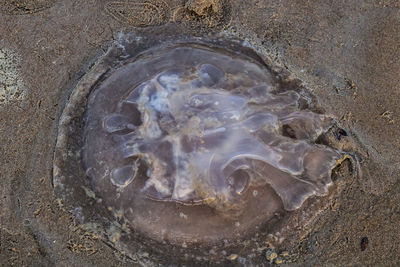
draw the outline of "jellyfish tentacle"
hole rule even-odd
[[[317,114],[313,112],[309,111],[295,111],[281,118],[280,119],[281,123],[290,127],[294,132],[296,139],[315,141],[321,134],[325,132],[331,127],[332,123],[332,119],[325,115]]]

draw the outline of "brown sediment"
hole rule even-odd
[[[337,140],[334,133],[328,136],[335,145],[346,151],[354,150],[359,158],[364,177],[359,179],[351,178],[348,161],[344,161],[333,177],[340,190],[331,195],[324,211],[304,229],[296,228],[307,233],[297,242],[272,246],[271,242],[259,244],[255,253],[227,247],[222,253],[227,261],[220,260],[221,264],[249,264],[282,263],[304,265],[368,265],[397,264],[399,260],[399,195],[398,168],[400,143],[397,137],[400,130],[397,123],[399,115],[398,95],[399,61],[399,1],[384,1],[373,3],[349,2],[336,3],[285,0],[281,2],[265,1],[227,1],[230,7],[222,17],[221,27],[207,28],[208,20],[188,15],[191,20],[181,31],[191,35],[224,29],[257,44],[273,62],[280,64],[311,87],[316,98],[325,109],[325,113],[333,115],[349,135]],[[101,1],[59,1],[50,8],[25,9],[21,12],[7,12],[15,1],[0,1],[2,13],[0,32],[3,47],[16,52],[22,58],[20,75],[26,86],[26,97],[0,108],[1,171],[0,262],[9,265],[52,265],[56,264],[101,266],[139,264],[151,265],[155,262],[171,263],[178,258],[171,251],[171,257],[158,257],[155,251],[142,251],[131,257],[104,244],[99,234],[93,239],[83,231],[78,231],[70,214],[59,208],[64,203],[52,195],[52,160],[59,115],[75,80],[90,68],[86,65],[124,31],[144,32],[141,28],[131,27],[137,23],[132,17],[132,24],[118,22],[104,11],[105,3]],[[218,264],[210,259],[214,252],[211,247],[206,258],[188,253],[182,261],[188,265]],[[172,7],[179,7],[186,13],[183,1],[166,1]],[[108,231],[118,246],[116,229],[110,226]],[[364,237],[368,237],[368,246],[361,252],[361,243]],[[242,248],[250,243],[243,239]],[[86,225],[93,231],[96,225]],[[94,199],[88,196],[88,203]],[[176,19],[179,24],[184,19]],[[176,34],[167,29],[168,34]],[[36,4],[40,1],[28,1]],[[140,1],[154,3],[158,1]]]

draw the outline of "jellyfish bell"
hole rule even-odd
[[[137,229],[161,241],[166,234],[171,242],[182,241],[219,240],[237,235],[237,226],[224,222],[230,217],[246,227],[259,224],[277,211],[281,205],[287,210],[298,209],[308,196],[325,194],[330,183],[330,172],[341,155],[330,148],[314,144],[315,139],[330,126],[328,117],[310,111],[298,109],[300,96],[297,92],[271,93],[274,86],[273,75],[256,62],[239,56],[216,52],[209,48],[196,45],[183,44],[158,50],[149,57],[144,56],[116,70],[89,98],[84,136],[83,159],[84,168],[97,171],[88,177],[94,189],[109,206],[124,210],[124,217]],[[263,216],[257,216],[260,210],[248,206],[253,197],[263,205]],[[287,125],[293,132],[294,138],[282,136],[282,125]],[[250,189],[259,190],[263,187],[269,188],[256,195],[248,194]],[[118,190],[119,197],[112,193],[112,189]],[[264,191],[269,192],[263,200]],[[139,168],[146,169],[139,173]],[[262,92],[260,88],[268,88]]]
[[[235,240],[258,234],[265,225],[274,221],[277,214],[297,210],[309,197],[326,195],[331,184],[331,172],[343,156],[342,152],[316,142],[319,136],[327,132],[334,122],[330,117],[313,111],[309,99],[297,90],[281,90],[280,80],[258,59],[238,52],[242,48],[236,44],[237,49],[223,49],[219,46],[202,42],[177,42],[152,48],[126,58],[115,56],[115,51],[106,55],[76,88],[62,116],[55,157],[54,180],[57,192],[70,207],[79,206],[87,220],[100,220],[125,227],[127,239],[152,240],[158,244],[214,246],[223,240]],[[81,188],[88,188],[95,195],[93,203],[84,203]]]

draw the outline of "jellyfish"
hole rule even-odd
[[[331,184],[331,171],[342,157],[343,153],[318,142],[318,138],[333,126],[333,118],[313,110],[309,97],[299,90],[282,88],[274,74],[256,59],[236,53],[194,44],[180,44],[155,50],[131,60],[111,71],[103,81],[90,94],[87,103],[82,138],[82,164],[91,188],[102,200],[102,205],[122,215],[127,224],[137,231],[155,240],[177,243],[216,242],[221,240],[245,235],[270,219],[280,210],[293,211],[301,207],[309,197],[326,195]]]

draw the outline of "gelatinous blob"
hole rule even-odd
[[[217,239],[236,234],[235,229],[227,225],[226,220],[237,220],[237,231],[244,231],[269,218],[282,207],[288,211],[298,209],[306,199],[314,195],[325,195],[331,182],[331,171],[342,156],[340,152],[320,144],[315,141],[332,126],[332,118],[306,109],[308,99],[298,92],[289,90],[279,90],[273,75],[259,63],[249,58],[193,45],[188,45],[160,50],[143,56],[113,72],[89,98],[85,132],[84,163],[93,187],[109,206],[124,211],[125,218],[139,230],[159,239]],[[118,198],[111,193],[114,187],[118,189]]]
[[[127,165],[120,168],[117,168],[112,171],[111,180],[114,185],[119,186],[126,186],[130,183],[132,182],[136,175],[137,171],[137,170],[136,166],[132,165]]]

